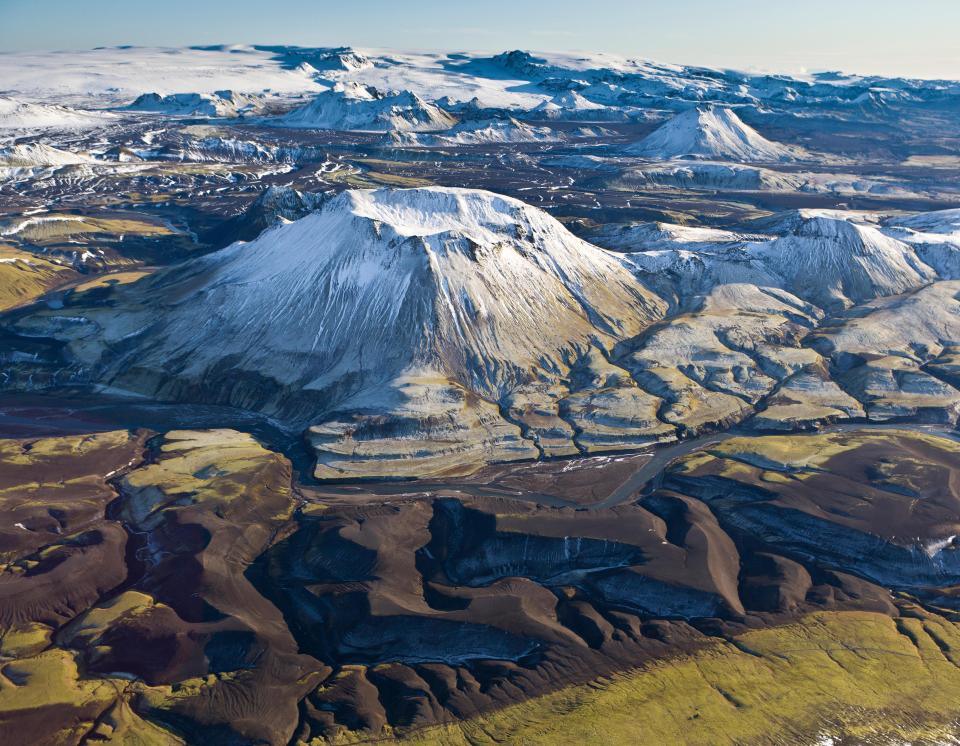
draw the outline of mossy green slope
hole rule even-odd
[[[571,687],[462,723],[439,727],[397,738],[401,743],[419,746],[476,746],[500,743],[534,745],[606,743],[712,746],[760,744],[809,744],[821,737],[847,738],[856,743],[941,743],[957,731],[954,724],[960,717],[960,627],[942,618],[914,610],[914,616],[895,619],[871,612],[828,612],[811,615],[796,623],[747,633],[730,642],[720,640],[689,656],[661,661],[636,671],[581,686]]]

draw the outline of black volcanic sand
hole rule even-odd
[[[922,433],[868,431],[726,440],[680,458],[639,501],[593,511],[480,494],[350,497],[326,504],[294,483],[290,461],[237,431],[182,431],[160,436],[123,431],[1,442],[0,510],[4,513],[0,581],[1,669],[18,696],[0,702],[0,727],[6,744],[73,743],[108,720],[116,733],[162,727],[194,743],[286,743],[359,731],[412,728],[457,719],[725,638],[825,609],[858,609],[900,615],[899,598],[918,600],[952,618],[953,590],[960,582],[953,540],[960,511],[960,443]],[[555,489],[563,466],[535,473],[534,487]],[[588,485],[576,476],[566,495],[594,498]],[[512,466],[493,475],[502,483],[531,471]],[[607,462],[621,484],[623,463],[645,464],[645,458]]]

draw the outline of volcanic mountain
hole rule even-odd
[[[484,119],[463,121],[444,133],[391,132],[387,137],[388,144],[409,147],[444,147],[468,145],[550,142],[558,142],[565,139],[563,135],[554,131],[548,127],[536,127],[519,121],[512,117],[501,119]]]
[[[786,233],[770,241],[753,243],[745,249],[751,260],[762,264],[782,278],[784,287],[823,308],[831,310],[884,296],[895,295],[920,287],[939,278],[935,269],[925,263],[912,246],[885,233],[877,226],[862,221],[854,214],[830,210],[799,210],[778,221],[776,233]]]
[[[519,201],[488,192],[462,189],[343,191],[300,220],[271,227],[251,243],[239,243],[116,290],[110,307],[71,308],[69,313],[45,312],[21,321],[21,330],[69,339],[70,363],[98,383],[167,400],[217,402],[268,413],[295,428],[315,424],[310,439],[333,465],[323,475],[350,473],[365,444],[379,440],[361,473],[402,473],[404,466],[385,462],[416,456],[418,473],[455,470],[470,453],[485,460],[537,456],[537,449],[501,411],[502,402],[520,386],[562,378],[579,355],[634,335],[665,311],[663,302],[636,279],[623,259],[576,238],[552,217]]]
[[[250,113],[261,105],[256,97],[222,89],[212,94],[188,93],[179,93],[162,96],[154,92],[141,95],[131,104],[124,108],[131,111],[146,112],[176,116],[234,117],[244,113]]]
[[[356,83],[340,84],[319,94],[309,103],[273,120],[272,124],[285,127],[315,129],[373,131],[430,131],[447,129],[457,122],[451,115],[417,95],[408,91],[393,91],[385,92]]]
[[[615,232],[598,232],[591,236],[600,244],[629,251],[632,243],[638,250],[627,255],[642,273],[672,277],[684,295],[692,296],[708,292],[717,285],[743,282],[784,289],[806,301],[831,312],[880,297],[902,294],[940,279],[954,279],[958,274],[945,259],[939,272],[918,249],[923,248],[909,244],[855,213],[833,210],[802,209],[781,214],[776,221],[757,221],[758,234],[748,235],[671,226]],[[772,234],[764,237],[760,231]]]
[[[683,158],[729,160],[744,162],[778,162],[798,159],[802,154],[802,150],[770,141],[742,121],[731,108],[709,106],[690,109],[674,117],[643,139],[627,148],[626,153],[652,159],[664,159]]]
[[[40,142],[20,143],[0,148],[0,168],[34,168],[84,164],[92,161],[91,157],[52,147]]]

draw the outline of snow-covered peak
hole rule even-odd
[[[622,258],[576,238],[551,216],[516,199],[467,188],[348,190],[319,204],[319,209],[294,222],[277,224],[249,243],[239,243],[156,274],[135,286],[119,290],[110,312],[91,307],[89,315],[105,328],[102,348],[76,347],[102,380],[163,396],[210,386],[204,398],[259,408],[303,422],[329,411],[398,396],[387,384],[411,373],[453,383],[493,401],[543,367],[559,371],[567,354],[591,344],[610,344],[635,334],[664,312],[664,303],[642,285]],[[164,370],[164,381],[138,377],[134,370]],[[243,398],[252,384],[263,389],[251,402]]]
[[[937,243],[948,242],[960,245],[960,209],[949,209],[922,213],[914,215],[891,218],[885,223],[905,241]]]
[[[776,235],[797,234],[804,232],[814,232],[818,230],[817,226],[824,226],[834,222],[848,222],[860,224],[876,224],[876,213],[848,210],[824,208],[800,208],[776,213],[771,216],[758,219],[753,223],[762,232]]]
[[[568,91],[559,94],[552,99],[551,103],[564,109],[572,111],[602,110],[605,106],[592,102],[576,91]]]
[[[617,120],[626,120],[633,111],[595,102],[589,99],[576,90],[567,90],[559,93],[533,108],[529,113],[530,118],[549,120],[612,121]],[[610,98],[609,92],[605,91],[600,94]],[[603,86],[591,86],[600,90]]]
[[[458,124],[446,132],[434,134],[425,134],[410,132],[392,132],[388,138],[388,144],[409,147],[448,147],[453,146],[516,143],[556,142],[562,141],[564,136],[547,127],[534,127],[510,117],[468,120]]]
[[[792,231],[793,235],[808,237],[832,239],[849,243],[859,243],[868,242],[874,237],[883,235],[875,226],[851,219],[849,213],[842,211],[830,211],[824,210],[812,212],[799,211],[801,219]]]
[[[446,112],[410,91],[398,91],[382,92],[374,88],[354,82],[339,83],[329,90],[319,94],[309,103],[275,119],[272,123],[278,126],[315,129],[373,131],[427,131],[447,129],[457,121]]]
[[[624,256],[664,295],[676,289],[683,298],[709,293],[716,287],[734,282],[781,288],[825,310],[835,311],[880,297],[906,293],[938,279],[952,279],[960,274],[960,251],[949,245],[935,251],[923,241],[908,242],[894,229],[876,223],[876,215],[837,210],[811,209],[788,212],[775,221],[756,221],[753,226],[763,233],[738,233],[710,228],[680,226],[662,223],[605,226],[587,235],[598,244],[627,252]]]
[[[358,71],[372,67],[372,62],[363,54],[356,51],[349,47],[321,48],[280,45],[256,45],[250,51],[254,50],[271,53],[276,61],[280,62],[282,66],[288,69],[312,73],[319,71]]]
[[[331,54],[330,61],[330,65],[335,69],[349,70],[353,71],[362,70],[372,67],[373,64],[366,56],[348,48],[344,48]]]
[[[759,235],[741,233],[702,226],[691,226],[662,222],[613,224],[603,226],[589,233],[588,238],[597,245],[621,251],[634,252],[648,252],[654,250],[676,249],[696,252],[705,247],[710,248],[727,244],[741,244],[747,241],[761,239]]]
[[[336,94],[340,94],[343,98],[361,101],[374,101],[384,98],[386,94],[379,92],[376,88],[353,81],[343,81],[337,83],[332,87],[330,92]]]
[[[457,233],[468,237],[480,244],[493,244],[514,232],[515,226],[528,226],[532,220],[541,227],[548,226],[550,231],[565,230],[544,212],[513,198],[482,190],[431,187],[408,190],[388,189],[366,190],[351,190],[343,193],[337,198],[343,205],[331,204],[331,210],[345,209],[357,216],[367,218],[389,226],[397,235],[426,237],[444,233]]]
[[[770,141],[742,121],[733,110],[727,107],[700,106],[686,111],[672,118],[641,141],[627,148],[627,153],[653,159],[690,158],[730,160],[748,162],[771,162],[797,159],[803,153],[798,149]]]
[[[597,111],[605,109],[603,105],[592,102],[587,99],[579,93],[575,91],[565,91],[544,102],[533,109],[534,113],[542,113],[549,114],[553,112],[559,112],[572,113],[590,111]]]
[[[938,278],[936,271],[921,260],[911,246],[883,232],[880,227],[866,222],[856,222],[853,214],[836,211],[798,212],[790,233],[772,240],[750,244],[747,248],[748,257],[764,264],[784,279],[786,287],[796,294],[828,309],[861,302],[882,296],[900,294]]]
[[[131,111],[146,112],[177,116],[233,117],[256,109],[261,104],[255,97],[226,90],[222,90],[214,93],[177,93],[164,96],[154,92],[140,95],[132,104],[124,108]]]

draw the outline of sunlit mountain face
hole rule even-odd
[[[597,54],[422,52],[256,45],[157,49],[133,47],[0,54],[0,735],[2,744],[589,744],[955,744],[960,675],[960,436],[960,83],[826,73],[794,76],[678,66]]]

